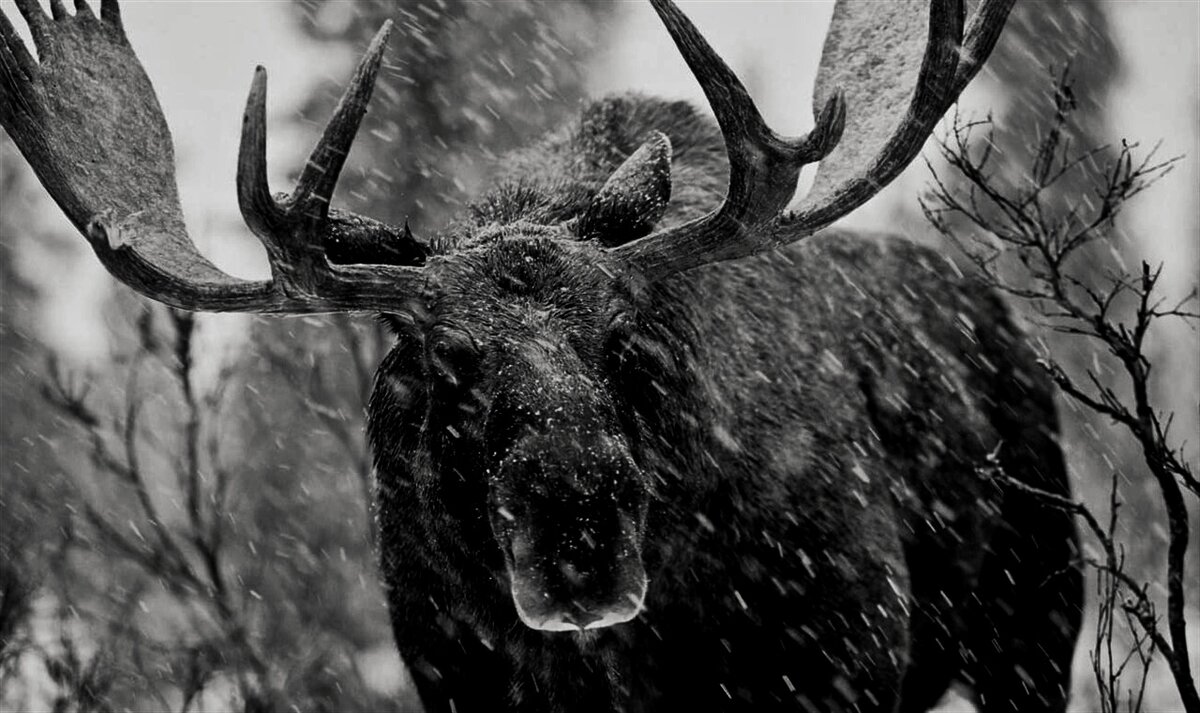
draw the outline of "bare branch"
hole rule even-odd
[[[1158,320],[1168,318],[1197,319],[1194,290],[1171,306],[1156,292],[1163,269],[1143,262],[1138,273],[1129,274],[1120,263],[1099,281],[1077,266],[1078,258],[1092,246],[1112,245],[1116,220],[1124,206],[1170,172],[1181,157],[1157,160],[1158,146],[1142,155],[1136,143],[1122,142],[1094,188],[1095,202],[1079,201],[1067,210],[1052,210],[1046,190],[1090,164],[1105,150],[1101,146],[1073,154],[1064,128],[1075,103],[1065,72],[1054,87],[1055,109],[1048,130],[1034,150],[1027,182],[1016,187],[993,175],[985,161],[991,154],[991,136],[986,137],[983,160],[972,159],[971,133],[987,123],[955,121],[951,133],[939,143],[944,160],[966,181],[966,189],[953,189],[935,173],[930,192],[922,206],[931,223],[973,263],[986,284],[1028,301],[1052,330],[1101,343],[1117,364],[1130,396],[1125,397],[1095,369],[1086,371],[1086,387],[1053,360],[1043,360],[1044,368],[1063,393],[1088,410],[1107,417],[1135,438],[1168,513],[1166,637],[1161,633],[1146,588],[1124,574],[1123,560],[1112,541],[1115,518],[1106,532],[1084,506],[1054,496],[1042,499],[1079,516],[1105,547],[1105,561],[1098,567],[1133,595],[1121,611],[1145,630],[1153,646],[1146,656],[1159,652],[1167,661],[1188,713],[1200,713],[1200,697],[1190,671],[1183,584],[1190,525],[1183,490],[1200,496],[1200,484],[1178,450],[1167,443],[1171,414],[1161,415],[1150,400],[1153,365],[1145,352],[1146,338]],[[1107,695],[1104,707],[1116,710],[1118,679],[1131,659],[1114,658],[1109,651],[1106,659],[1092,658],[1098,681]],[[979,231],[961,239],[952,220],[959,216]],[[1112,607],[1100,611],[1102,634],[1111,638]],[[1129,695],[1133,703],[1141,700],[1145,683]],[[1149,660],[1138,658],[1145,671]]]

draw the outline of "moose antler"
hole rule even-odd
[[[388,21],[374,38],[291,195],[278,202],[267,188],[265,160],[265,69],[257,68],[247,106],[238,171],[238,196],[244,218],[267,249],[273,279],[265,281],[240,280],[221,271],[202,256],[187,236],[177,195],[171,138],[153,89],[126,38],[116,0],[103,0],[98,18],[84,0],[75,0],[76,14],[68,15],[60,0],[51,1],[52,18],[46,15],[36,0],[16,0],[40,54],[37,62],[31,57],[6,15],[0,14],[0,120],[45,187],[114,276],[150,298],[189,310],[300,313],[390,309],[415,291],[426,252],[407,229],[328,209],[329,198],[367,105],[391,25]],[[334,264],[339,258],[381,264],[361,265]]]
[[[67,15],[61,0],[51,0],[52,17],[47,17],[36,0],[16,0],[37,46],[40,62],[32,59],[6,16],[0,13],[0,120],[47,189],[114,276],[150,298],[190,310],[280,312],[388,311],[417,291],[427,250],[407,230],[329,208],[330,197],[367,105],[391,25],[386,22],[372,42],[291,195],[277,200],[267,187],[265,160],[265,69],[257,68],[245,114],[237,178],[239,204],[245,221],[266,247],[273,277],[266,281],[244,281],[222,272],[201,255],[187,236],[176,190],[171,138],[150,82],[125,37],[116,0],[103,0],[98,19],[84,0],[75,0],[76,15]],[[698,265],[763,252],[811,234],[862,204],[896,176],[915,157],[932,128],[990,53],[1014,0],[981,0],[963,37],[963,0],[931,0],[924,51],[920,50],[922,8],[919,0],[877,2],[842,0],[836,10],[817,81],[818,117],[814,131],[798,140],[780,137],[767,126],[742,84],[671,0],[650,0],[703,89],[717,117],[730,158],[730,186],[721,207],[706,216],[609,250],[651,281]],[[821,161],[813,189],[795,211],[786,211],[803,164]],[[907,110],[897,122],[893,109],[908,97]]]
[[[822,57],[814,100],[815,129],[801,140],[778,137],[765,123],[743,85],[671,0],[650,0],[708,99],[723,134],[730,162],[729,188],[725,200],[716,210],[694,221],[660,231],[610,250],[612,254],[634,266],[649,282],[704,264],[756,254],[791,243],[826,226],[861,205],[896,177],[915,157],[935,125],[989,56],[1015,0],[980,0],[963,37],[964,11],[962,0],[930,0],[927,34],[920,29],[924,3],[912,0],[881,2],[846,0],[838,3]],[[794,193],[802,165],[821,160],[812,191],[794,211],[784,211]],[[906,105],[908,109],[898,118],[895,107]],[[905,82],[915,73],[915,85]],[[926,36],[923,53],[919,43]]]

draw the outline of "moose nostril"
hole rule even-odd
[[[563,577],[565,582],[573,586],[579,586],[586,582],[588,578],[588,573],[580,571],[575,565],[566,561],[562,561],[558,567]]]

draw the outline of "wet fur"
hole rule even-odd
[[[574,124],[503,160],[495,186],[432,244],[435,254],[457,256],[408,310],[388,317],[398,341],[380,368],[368,415],[375,460],[382,564],[398,644],[429,710],[585,710],[923,710],[937,701],[953,677],[972,683],[984,711],[1063,711],[1082,594],[1079,573],[1071,566],[1076,534],[1068,517],[998,491],[976,473],[993,451],[1010,474],[1052,491],[1068,492],[1050,387],[1001,301],[958,273],[941,255],[898,238],[828,231],[777,253],[700,268],[647,289],[599,275],[582,253],[557,250],[606,178],[656,128],[672,139],[674,191],[664,224],[679,223],[714,207],[724,193],[725,157],[718,131],[686,104],[626,95],[589,104]],[[653,490],[642,556],[651,580],[646,611],[635,622],[584,634],[548,634],[525,628],[514,614],[502,554],[488,525],[487,484],[477,473],[496,435],[484,432],[474,409],[490,409],[492,354],[462,368],[480,370],[465,394],[432,372],[431,345],[440,328],[478,334],[480,315],[488,315],[487,330],[513,343],[549,335],[568,345],[571,362],[598,385],[594,411],[611,414]]]

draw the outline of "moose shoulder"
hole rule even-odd
[[[992,49],[1011,2],[982,0],[968,19],[960,3],[838,3],[819,71],[815,129],[804,138],[782,138],[766,126],[742,85],[670,0],[651,1],[712,105],[715,123],[682,104],[629,95],[590,103],[576,122],[503,159],[493,188],[432,239],[328,207],[339,171],[367,105],[391,23],[373,41],[291,195],[274,197],[265,183],[265,71],[256,72],[244,121],[237,184],[242,214],[269,253],[272,279],[246,282],[219,272],[188,241],[174,189],[170,139],[152,90],[124,35],[115,1],[103,3],[99,18],[80,0],[72,16],[56,1],[48,18],[34,0],[17,2],[40,52],[36,62],[0,14],[0,120],[48,190],[115,276],[149,297],[186,309],[288,313],[354,311],[382,312],[397,340],[378,372],[367,418],[376,467],[380,554],[397,643],[429,711],[926,710],[957,680],[969,684],[982,711],[1064,711],[1082,593],[1072,520],[998,488],[979,472],[993,466],[1046,491],[1068,492],[1051,390],[1003,304],[935,252],[894,237],[856,234],[828,227],[898,175]],[[811,192],[789,211],[801,165],[821,162]]]

